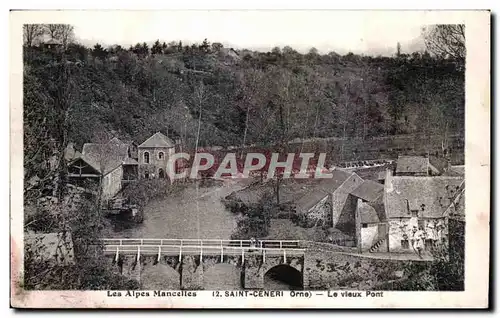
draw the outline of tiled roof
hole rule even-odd
[[[366,201],[372,202],[377,200],[377,199],[383,195],[384,186],[381,184],[377,182],[370,180],[364,180],[357,188],[352,191],[351,190],[351,194]]]
[[[158,132],[156,133],[150,137],[140,145],[137,147],[148,148],[152,148],[161,147],[170,148],[175,146],[173,141],[169,138],[161,133],[162,132]]]
[[[314,179],[310,181],[314,183],[309,191],[295,202],[296,210],[303,211],[307,211],[328,195],[333,193],[353,174],[345,171],[336,169],[332,171],[333,178],[329,178],[314,180]]]
[[[358,206],[361,223],[376,223],[381,222],[376,210],[374,207],[366,203],[362,203]]]
[[[59,41],[55,39],[50,39],[46,41],[45,40],[44,44],[49,45],[59,45],[63,44]]]
[[[126,144],[113,143],[104,144],[88,143],[84,144],[82,152],[82,158],[88,163],[99,171],[102,171],[103,175],[105,175],[114,170],[122,164],[128,157],[128,150],[129,146]]]
[[[396,173],[427,173],[429,165],[429,159],[425,157],[419,156],[400,156],[397,161],[396,169]]]
[[[322,190],[317,188],[317,189],[311,191],[307,194],[302,197],[295,202],[296,209],[303,212],[307,211],[317,204],[319,202],[328,195],[328,193],[323,191]]]
[[[388,218],[403,217],[408,217],[411,215],[408,210],[407,203],[408,203],[410,210],[419,210],[419,216],[434,218],[442,217],[444,213],[456,196],[457,192],[460,191],[463,178],[459,177],[447,177],[443,176],[435,177],[394,176],[386,180],[385,189],[385,209]]]

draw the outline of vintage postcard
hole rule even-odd
[[[490,11],[227,11],[116,11],[14,11],[10,12],[11,250],[11,306],[18,308],[485,308],[489,306],[490,130]]]

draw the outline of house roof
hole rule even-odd
[[[429,159],[425,157],[421,156],[400,156],[397,161],[396,168],[396,173],[427,173],[429,164]]]
[[[43,42],[44,44],[49,45],[61,45],[63,44],[59,41],[55,39],[50,39],[48,40]]]
[[[303,211],[307,211],[328,195],[333,193],[342,186],[346,180],[354,174],[341,170],[336,169],[332,171],[333,178],[329,178],[314,180],[310,180],[314,183],[309,191],[295,202],[296,210]]]
[[[174,142],[169,138],[160,132],[157,132],[137,147],[150,148],[157,148],[159,147],[170,148],[175,146]]]
[[[66,232],[65,234],[59,233],[35,234],[25,234],[24,240],[25,242],[25,246],[29,249],[36,250],[35,257],[37,261],[54,261],[59,264],[66,265],[75,264],[74,256],[73,243],[70,233]]]
[[[81,156],[77,158],[76,158],[68,163],[68,166],[70,166],[74,165],[79,162],[82,161],[86,164],[88,164],[94,171],[95,169],[96,174],[100,174],[100,168],[98,164],[92,160],[88,160],[90,159],[83,157],[85,156]]]
[[[443,215],[454,199],[458,191],[460,191],[463,178],[459,177],[449,177],[445,176],[433,177],[394,176],[386,180],[384,195],[385,195],[385,209],[388,218],[405,217],[410,217],[407,205],[408,202],[410,210],[415,210],[422,211],[422,216],[432,218],[443,217]]]
[[[126,144],[122,144],[114,142],[109,142],[106,144],[88,143],[84,144],[82,152],[82,158],[93,167],[100,171],[105,175],[114,170],[121,165],[127,160],[128,156],[128,150],[129,146]]]
[[[364,203],[362,203],[358,206],[361,223],[377,223],[381,221],[377,213],[376,209],[372,206],[368,204]]]
[[[323,191],[319,189],[311,191],[310,192],[303,196],[295,202],[295,206],[298,211],[307,211],[313,207],[319,202],[323,199],[328,196],[328,193]]]
[[[138,161],[132,158],[128,157],[123,161],[124,166],[125,165],[137,165],[138,163]]]
[[[366,201],[373,202],[383,195],[384,187],[383,185],[377,182],[370,180],[364,180],[357,188],[352,191],[351,190],[351,194]]]
[[[126,143],[122,141],[118,138],[117,137],[113,137],[108,143],[121,144],[126,144]]]

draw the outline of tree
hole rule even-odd
[[[39,24],[24,24],[23,27],[24,44],[29,47],[30,47],[35,44],[36,41],[43,35],[45,30],[44,29],[43,25]]]
[[[92,50],[92,55],[96,58],[103,60],[107,55],[108,52],[98,43],[97,43]]]
[[[161,45],[159,40],[156,40],[151,49],[151,54],[161,54],[163,51],[163,49]]]
[[[277,56],[281,55],[281,49],[278,47],[274,47],[271,52],[272,53],[275,55],[279,55]]]
[[[428,28],[423,28],[423,33],[427,50],[439,57],[450,57],[460,61],[464,61],[466,53],[465,40],[465,26],[458,24],[449,24],[445,25],[434,25]]]
[[[46,30],[51,39],[56,39],[58,34],[59,28],[59,24],[49,24],[45,25]]]
[[[142,55],[147,56],[149,53],[149,48],[146,42],[143,42],[141,49],[141,51]]]
[[[199,47],[200,51],[204,53],[210,53],[210,44],[206,38],[205,38],[201,45]]]
[[[310,55],[317,55],[319,54],[318,50],[314,47],[310,48],[310,49],[308,53]]]
[[[60,24],[58,28],[58,33],[57,35],[62,44],[64,49],[66,49],[68,45],[74,41],[74,27],[68,24]]]

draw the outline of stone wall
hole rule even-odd
[[[102,183],[103,191],[102,196],[103,194],[103,199],[106,200],[111,198],[117,194],[121,189],[122,184],[121,183],[123,176],[123,167],[121,166],[104,176]]]
[[[326,250],[322,248],[312,248],[308,250],[305,258],[304,273],[304,285],[313,290],[336,289],[370,290],[389,281],[401,279],[404,275],[404,268],[408,261],[401,261],[377,259],[354,255],[345,254]]]

